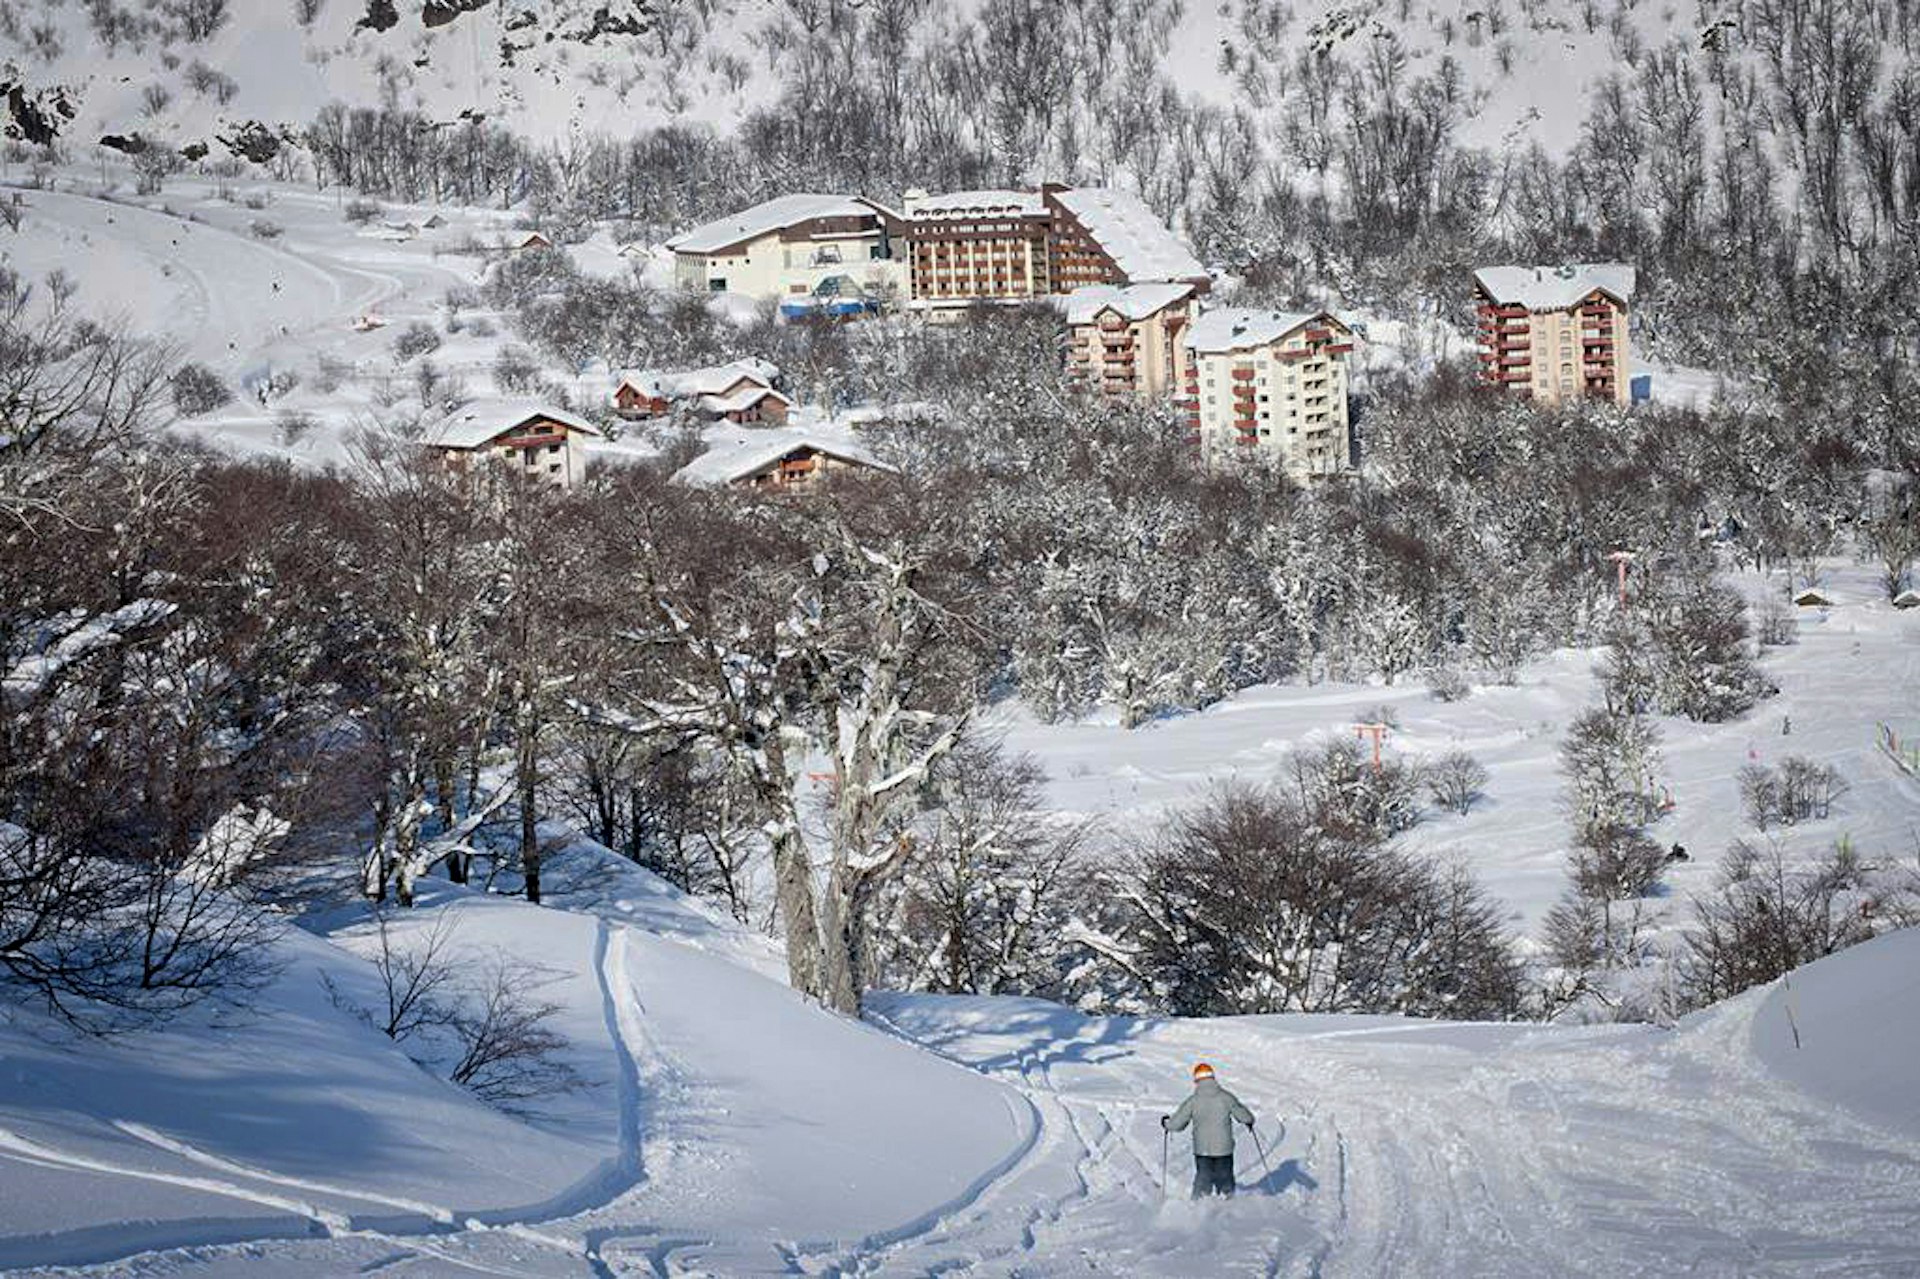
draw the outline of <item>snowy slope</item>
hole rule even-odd
[[[1909,1012],[1920,1004],[1920,929],[1889,934],[1809,967],[1767,992],[1752,1016],[1752,1051],[1774,1074],[1877,1123],[1903,1132],[1920,1132],[1920,1088],[1916,1088],[1916,1066],[1920,1061],[1920,1019]]]
[[[1914,1187],[1920,1180],[1920,1116],[1899,1107],[1912,1062],[1868,1077],[1858,1060],[1900,1048],[1881,1028],[1920,1024],[1913,964],[1920,933],[1897,934],[1796,973],[1792,993],[1807,1049],[1780,1045],[1781,987],[1751,992],[1672,1031],[1421,1023],[1383,1017],[1272,1017],[1209,1021],[1090,1019],[1038,1000],[879,996],[870,1027],[819,1012],[764,975],[766,943],[591,845],[575,844],[554,863],[566,910],[440,888],[411,918],[417,928],[448,912],[468,938],[570,970],[563,999],[581,1063],[605,1085],[528,1124],[497,1116],[408,1066],[312,995],[314,967],[351,981],[352,961],[326,940],[292,938],[289,973],[246,1040],[183,1030],[120,1044],[44,1043],[20,1019],[0,1032],[0,1264],[78,1265],[127,1258],[100,1273],[331,1275],[354,1271],[536,1275],[881,1274],[1467,1276],[1901,1274],[1920,1266]],[[1186,1139],[1170,1141],[1164,1183],[1159,1125],[1195,1059],[1207,1058],[1258,1113],[1260,1146],[1241,1142],[1235,1202],[1185,1203]],[[335,940],[364,947],[366,934],[349,926]]]
[[[286,971],[261,997],[258,1015],[225,1027],[200,1023],[108,1042],[77,1039],[23,1012],[0,1027],[0,1266],[101,1261],[141,1249],[223,1240],[390,1228],[417,1230],[590,1194],[617,1148],[611,1125],[587,1124],[544,1130],[502,1116],[423,1072],[379,1035],[331,1005],[318,978],[324,972],[364,1004],[377,998],[369,971],[326,942],[293,932],[276,949]],[[489,1156],[503,1148],[516,1152],[509,1162]]]
[[[109,1043],[60,1040],[44,1022],[23,1013],[0,1029],[0,1267],[96,1263],[150,1249],[325,1236],[327,1246],[291,1245],[275,1268],[333,1275],[349,1259],[476,1250],[511,1272],[582,1273],[589,1253],[646,1252],[664,1222],[751,1270],[775,1268],[783,1258],[878,1237],[961,1200],[1030,1141],[1031,1113],[998,1085],[867,1027],[819,1012],[767,974],[772,947],[614,856],[583,843],[553,861],[556,900],[592,909],[545,909],[440,885],[400,923],[402,941],[450,918],[461,954],[510,956],[550,968],[563,980],[541,992],[564,1007],[559,1024],[591,1089],[543,1102],[526,1122],[501,1115],[427,1074],[327,1000],[317,977],[324,971],[364,1006],[379,1001],[368,970],[350,956],[375,944],[366,924],[343,920],[329,941],[290,934],[279,955],[286,972],[241,1027],[184,1027]],[[167,1268],[204,1258],[179,1253]]]
[[[139,36],[104,41],[79,3],[50,5],[10,37],[0,24],[0,64],[11,62],[32,87],[64,86],[79,109],[65,134],[89,146],[104,134],[141,134],[177,145],[203,140],[221,154],[217,139],[250,120],[300,130],[331,102],[370,107],[387,101],[443,122],[475,114],[536,138],[559,138],[572,131],[618,134],[649,125],[691,120],[730,127],[747,100],[729,89],[712,59],[745,54],[747,34],[760,28],[774,8],[765,0],[751,0],[718,9],[710,23],[692,6],[670,6],[674,21],[637,33],[591,33],[594,11],[651,7],[566,0],[534,6],[484,4],[438,28],[425,25],[420,0],[398,0],[398,23],[385,31],[366,26],[366,0],[323,0],[310,27],[294,22],[292,0],[232,0],[227,21],[205,40],[187,40],[167,21]],[[228,78],[231,88],[195,88],[195,64]],[[120,0],[115,8],[160,19],[155,6]],[[167,94],[157,111],[148,93],[151,85]],[[37,28],[52,32],[51,42],[31,38]]]
[[[1531,934],[1565,887],[1567,829],[1557,751],[1569,721],[1597,700],[1597,651],[1564,651],[1527,665],[1513,687],[1484,686],[1464,701],[1436,703],[1418,680],[1396,686],[1334,684],[1258,686],[1204,711],[1126,730],[1111,713],[1080,722],[1041,725],[1016,707],[1001,722],[1009,747],[1033,754],[1051,774],[1050,798],[1063,811],[1101,815],[1114,838],[1127,837],[1220,779],[1271,780],[1289,751],[1327,735],[1346,735],[1385,706],[1400,725],[1388,735],[1387,751],[1432,758],[1456,748],[1470,750],[1490,771],[1484,799],[1465,817],[1433,810],[1405,838],[1409,846],[1461,861],[1509,907],[1515,929]],[[1656,912],[1709,888],[1728,842],[1744,833],[1736,773],[1750,760],[1776,767],[1786,755],[1805,755],[1834,765],[1851,787],[1828,819],[1770,831],[1792,855],[1817,853],[1844,835],[1862,852],[1909,857],[1920,788],[1876,747],[1876,723],[1888,723],[1904,738],[1920,730],[1920,614],[1890,608],[1866,567],[1836,562],[1827,575],[1837,608],[1800,610],[1797,644],[1763,650],[1761,669],[1782,691],[1739,719],[1715,726],[1662,717],[1664,774],[1676,806],[1650,829],[1654,838],[1686,847],[1692,859],[1670,870],[1671,896],[1651,903]],[[1755,598],[1779,585],[1748,577],[1739,582]],[[1862,699],[1862,671],[1875,671],[1872,697]]]

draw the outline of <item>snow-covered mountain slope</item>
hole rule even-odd
[[[591,845],[574,844],[554,860],[555,906],[440,887],[402,923],[409,932],[453,920],[460,946],[554,966],[575,1062],[596,1087],[545,1103],[530,1121],[502,1116],[422,1071],[323,997],[321,972],[356,999],[371,999],[368,927],[343,916],[325,939],[293,934],[280,945],[286,969],[244,1032],[209,1026],[106,1042],[65,1038],[21,1011],[0,1028],[0,1265],[159,1274],[718,1274],[1343,1275],[1902,1274],[1920,1265],[1913,1188],[1920,1176],[1920,1129],[1905,1068],[1885,1028],[1920,1024],[1919,933],[1895,933],[1701,1015],[1674,1031],[1416,1023],[1393,1018],[1089,1019],[1038,1000],[880,996],[869,1026],[820,1012],[768,976],[770,945]],[[1242,1141],[1233,1203],[1185,1203],[1186,1141],[1168,1142],[1165,1182],[1157,1116],[1172,1107],[1196,1058],[1208,1059],[1259,1114],[1259,1146]]]
[[[441,122],[481,116],[534,138],[556,140],[578,133],[621,135],[662,123],[695,123],[729,131],[805,74],[794,54],[804,27],[826,22],[828,6],[791,7],[764,0],[712,4],[570,1],[537,5],[398,0],[384,17],[382,0],[231,0],[224,23],[195,39],[176,15],[184,6],[137,0],[16,5],[11,23],[0,22],[0,57],[30,89],[63,89],[76,111],[61,131],[81,144],[136,132],[177,145],[216,141],[248,121],[300,129],[328,104],[401,106]],[[1227,0],[1223,3],[1130,6],[1137,25],[1168,30],[1157,51],[1159,68],[1182,94],[1225,109],[1271,107],[1299,90],[1291,63],[1304,50],[1323,50],[1358,64],[1390,34],[1407,56],[1401,76],[1436,75],[1443,58],[1453,62],[1452,89],[1471,103],[1470,142],[1494,147],[1534,139],[1557,151],[1571,145],[1585,116],[1585,94],[1628,45],[1638,51],[1676,40],[1691,50],[1729,23],[1720,8],[1539,0],[1517,7],[1437,0],[1401,4]],[[830,6],[854,45],[874,41],[880,21],[905,21],[909,53],[945,43],[983,7],[969,0],[957,5]],[[1116,6],[1085,6],[1089,30],[1113,30],[1098,14]],[[119,17],[106,25],[90,15],[103,10]],[[314,10],[304,26],[293,15]]]
[[[76,110],[61,132],[81,144],[135,132],[179,146],[199,140],[219,151],[217,140],[248,121],[300,129],[331,103],[370,107],[388,104],[419,111],[435,122],[483,117],[537,138],[560,138],[575,130],[615,134],[674,120],[695,120],[730,128],[751,98],[735,91],[726,78],[751,50],[746,41],[775,11],[769,0],[746,0],[728,7],[699,6],[572,0],[538,4],[386,3],[364,0],[236,0],[224,6],[115,0],[104,4],[59,3],[12,6],[12,22],[0,22],[0,57],[30,89],[62,88]],[[178,11],[223,7],[228,16],[208,33],[188,29]],[[117,15],[110,29],[94,16],[99,10]]]

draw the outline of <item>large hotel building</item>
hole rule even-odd
[[[902,207],[908,251],[910,308],[934,312],[963,308],[981,301],[1016,301],[1070,293],[1085,286],[1183,282],[1202,292],[1210,282],[1206,270],[1137,196],[1110,188],[1071,188],[1049,185],[1038,191],[991,190],[942,193],[908,192]]]

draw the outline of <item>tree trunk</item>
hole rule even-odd
[[[436,801],[436,814],[442,835],[452,829],[455,823],[457,776],[456,762],[450,751],[435,759],[434,766]],[[467,855],[455,849],[444,857],[449,880],[456,884],[467,884],[468,877]]]
[[[772,852],[776,878],[777,907],[786,925],[786,945],[790,983],[803,994],[825,1000],[820,923],[815,907],[812,869],[802,834],[790,821],[773,835]]]
[[[858,971],[858,949],[855,931],[859,922],[858,888],[844,866],[836,866],[830,877],[820,908],[819,933],[821,952],[821,977],[819,997],[827,1007],[850,1016],[859,1016],[861,988]]]
[[[541,903],[540,854],[537,825],[538,758],[536,733],[523,730],[518,746],[516,776],[520,817],[520,857],[528,903],[537,905]]]

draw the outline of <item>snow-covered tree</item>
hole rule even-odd
[[[769,847],[794,986],[839,1011],[856,1012],[868,970],[872,905],[913,849],[900,822],[934,783],[935,769],[956,745],[975,705],[971,583],[951,558],[951,541],[924,517],[931,508],[918,490],[884,482],[872,487],[845,484],[819,501],[770,507],[724,494],[693,493],[667,520],[649,520],[652,541],[641,545],[634,587],[655,603],[655,618],[644,642],[678,649],[664,687],[635,689],[624,719],[632,731],[677,734],[726,755],[755,799]]]
[[[469,857],[457,840],[449,846],[430,837],[452,832],[471,809],[485,802],[478,793],[481,754],[488,741],[501,676],[488,642],[507,588],[497,563],[497,537],[476,494],[403,435],[387,432],[364,435],[358,445],[360,597],[368,629],[364,689],[369,709],[365,722],[387,781],[379,790],[363,888],[377,902],[392,888],[402,905],[411,905],[414,882],[433,861],[445,859],[451,879],[465,882]]]

